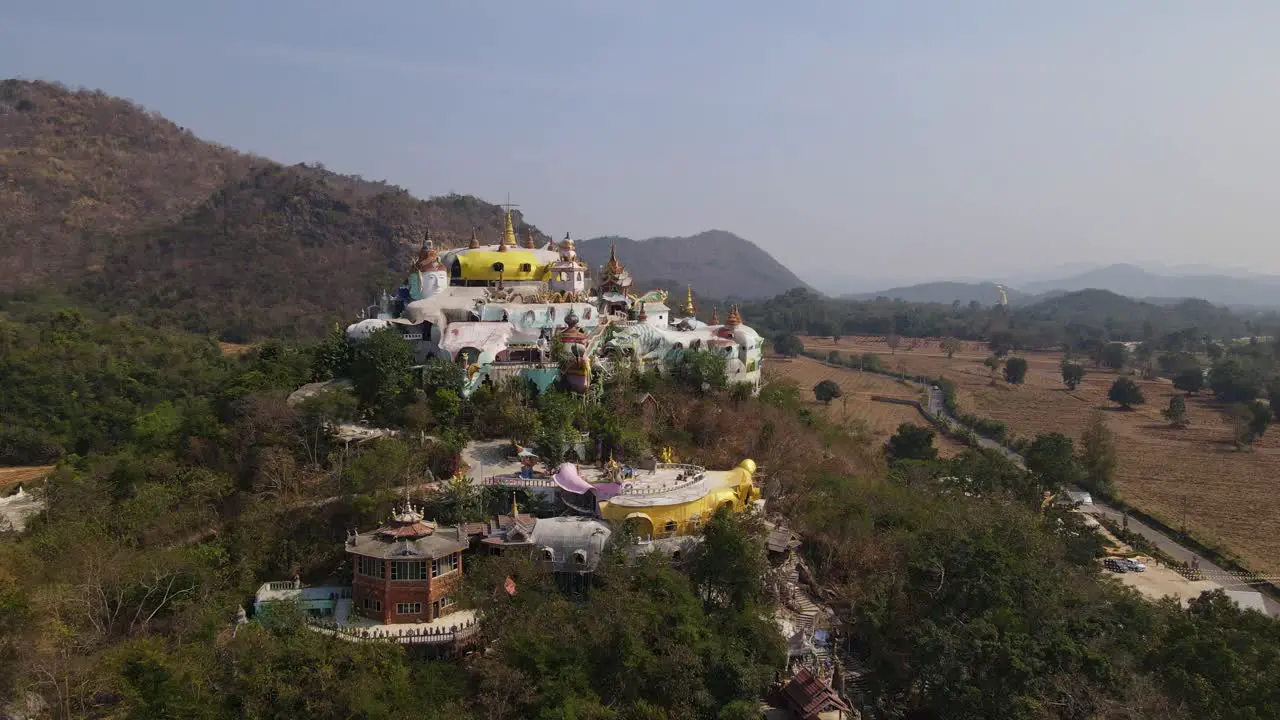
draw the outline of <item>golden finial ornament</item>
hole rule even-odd
[[[688,317],[692,317],[696,314],[696,310],[694,304],[692,296],[691,286],[687,286],[687,291],[686,302],[683,310],[687,318]]]
[[[473,228],[473,230],[470,241],[468,247],[470,249],[476,249],[480,247],[478,232],[478,228]]]
[[[735,327],[742,324],[742,320],[737,305],[732,305],[730,312],[725,324],[728,327]]]
[[[527,231],[527,235],[526,239],[525,248],[530,249],[536,249],[534,232],[531,227]]]
[[[511,210],[508,208],[506,212],[503,238],[499,249],[502,250],[507,246],[516,247],[517,243],[514,230]]]

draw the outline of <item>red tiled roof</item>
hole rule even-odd
[[[841,700],[834,690],[824,681],[817,677],[807,668],[801,668],[793,677],[783,691],[789,705],[804,720],[809,720],[825,710],[836,709],[846,712],[850,711],[849,706]]]

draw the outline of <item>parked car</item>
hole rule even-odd
[[[1125,560],[1120,558],[1106,558],[1103,563],[1104,567],[1107,569],[1117,573],[1123,573],[1128,572],[1129,568]]]
[[[1121,559],[1121,563],[1125,566],[1126,570],[1132,572],[1144,572],[1148,569],[1146,565],[1136,560],[1124,558],[1126,559]]]

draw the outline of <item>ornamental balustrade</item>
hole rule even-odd
[[[442,644],[451,643],[469,638],[478,633],[480,629],[479,621],[474,619],[447,627],[430,627],[394,629],[395,625],[370,628],[339,624],[330,620],[318,618],[308,618],[307,623],[313,629],[355,642],[378,642],[404,644]]]

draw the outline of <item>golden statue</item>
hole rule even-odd
[[[661,451],[660,460],[664,463],[673,463],[678,462],[671,447],[667,446]]]

